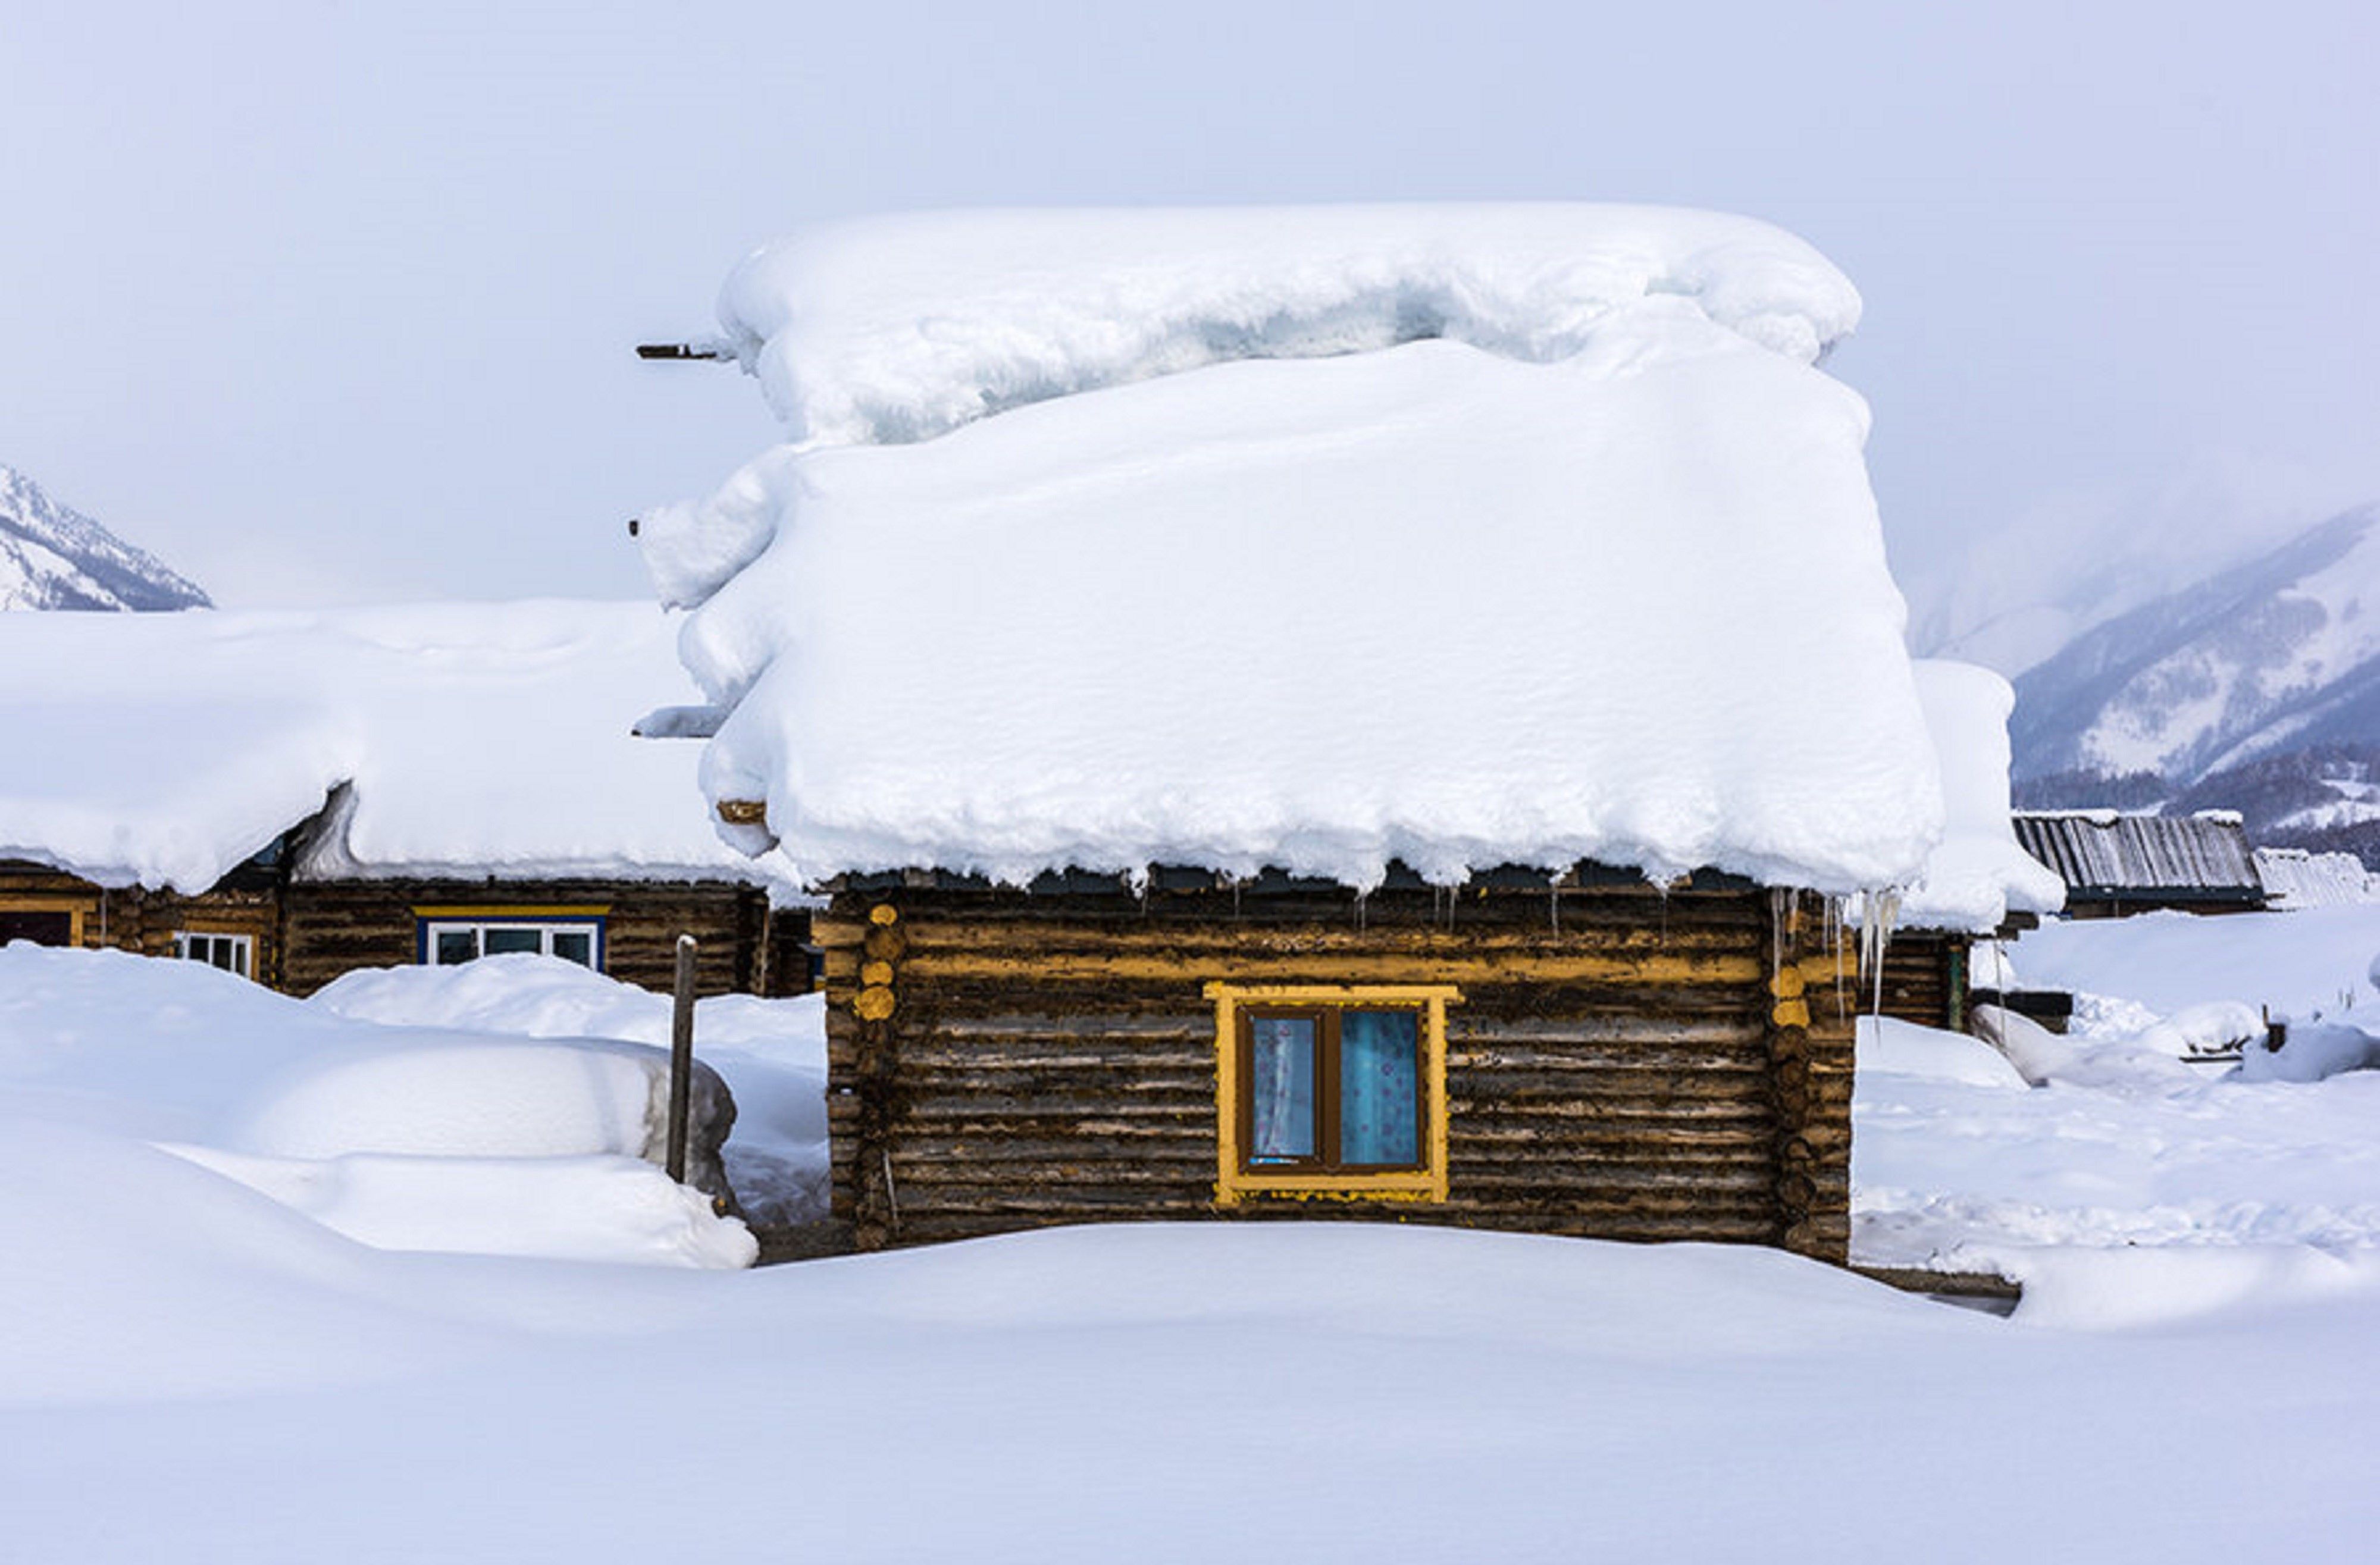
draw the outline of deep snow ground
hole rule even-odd
[[[10,1091],[0,1152],[0,1447],[9,1461],[0,1559],[42,1561],[642,1561],[666,1553],[725,1559],[1742,1560],[2361,1560],[2380,1521],[2366,1466],[2380,1424],[2380,1250],[2374,1246],[2380,1074],[2232,1086],[2139,1059],[2119,1036],[2076,1079],[2027,1089],[1967,1040],[1918,1033],[1871,1045],[1860,1088],[1861,1231],[2010,1256],[2029,1289],[2011,1321],[1939,1306],[1779,1253],[1693,1246],[1639,1247],[1378,1224],[1232,1224],[1089,1228],[747,1272],[374,1250],[200,1164],[142,1145],[157,1110],[82,1084]],[[487,966],[468,993],[396,973],[310,1008],[338,1027],[367,1013],[426,1027],[637,1033],[648,1005],[574,977]],[[163,1081],[196,1082],[188,1013],[141,1056]],[[2302,949],[2312,926],[2242,924],[2225,938]],[[2328,969],[2380,928],[2348,926],[2310,964]],[[799,1146],[800,1119],[771,1113],[781,1149]],[[759,1044],[785,1086],[801,1060]]]
[[[40,1334],[52,1372],[20,1375],[37,1339],[12,1338],[0,1422],[17,1490],[7,1537],[17,1559],[89,1561],[625,1561],[690,1553],[719,1559],[1096,1560],[1245,1558],[1739,1560],[1752,1555],[1841,1559],[2353,1559],[2380,1517],[2364,1469],[2380,1389],[2380,1287],[2360,1276],[2326,1300],[2230,1306],[2156,1328],[2090,1331],[1973,1316],[1767,1251],[1623,1246],[1375,1225],[1107,1227],[726,1275],[380,1254],[212,1212],[242,1240],[231,1262],[143,1245],[144,1300],[94,1286],[82,1303],[100,1317],[149,1314],[148,1352],[211,1366],[201,1384],[152,1384],[91,1330]]]
[[[1980,1043],[1888,1024],[1865,1033],[1855,1107],[1854,1255],[1874,1265],[1996,1269],[2027,1277],[2070,1247],[2308,1245],[2360,1255],[2380,1246],[2380,1071],[2350,1071],[2320,1081],[2247,1080],[2272,1068],[2252,1060],[2248,1073],[2175,1059],[2190,1028],[2170,1023],[2231,1013],[2253,1025],[2260,1012],[2300,1018],[2299,1037],[2317,1007],[2333,1020],[2380,1027],[2367,971],[2380,949],[2380,906],[2216,917],[2157,915],[2114,921],[2051,923],[2012,943],[2005,961],[2022,983],[2077,990],[2077,1025],[2045,1084],[2029,1089]]]

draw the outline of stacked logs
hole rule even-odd
[[[1202,986],[1218,978],[1248,983],[1450,983],[1462,989],[1448,1021],[1449,1195],[1440,1202],[1245,1200],[1227,1215],[1421,1220],[1613,1237],[1773,1243],[1838,1260],[1847,1246],[1852,989],[1824,902],[1755,890],[1565,892],[1557,923],[1544,892],[1465,892],[1451,928],[1444,897],[1382,891],[1357,914],[1344,892],[1235,896],[1230,890],[1024,893],[944,885],[917,872],[893,884],[842,889],[816,928],[825,957],[834,1211],[861,1246],[914,1244],[1063,1221],[1226,1215],[1215,1205],[1215,1018]]]
[[[1852,1010],[1837,1001],[1856,971],[1844,965],[1856,960],[1822,926],[1824,921],[1790,893],[1771,892],[1772,942],[1778,955],[1769,984],[1772,1001],[1767,1041],[1771,1098],[1776,1112],[1775,1146],[1779,1244],[1787,1249],[1838,1264],[1847,1264],[1849,1243],[1850,1105],[1853,1073]]]
[[[856,1162],[853,1172],[856,1195],[854,1241],[865,1250],[882,1248],[898,1235],[898,1199],[892,1172],[890,1137],[898,1105],[898,1052],[892,1020],[898,1009],[897,978],[908,945],[895,906],[880,902],[870,908],[862,944],[858,990],[850,1004],[856,1025],[855,1083],[856,1098],[851,1126],[856,1138]]]

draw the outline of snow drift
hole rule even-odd
[[[197,963],[145,958],[113,951],[55,951],[18,941],[0,949],[0,1118],[23,1117],[143,1144],[229,1179],[356,1240],[390,1247],[714,1267],[748,1266],[756,1245],[741,1223],[715,1216],[710,1196],[671,1182],[658,1167],[666,1128],[667,1051],[632,1042],[590,1037],[536,1041],[452,1028],[400,1027],[353,1021]],[[695,1168],[722,1190],[713,1151],[735,1112],[715,1073],[697,1070]]]

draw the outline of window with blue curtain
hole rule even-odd
[[[1423,1160],[1421,1015],[1417,1010],[1321,1007],[1245,1012],[1245,1062],[1241,1075],[1244,1162],[1250,1169],[1373,1170],[1417,1167]]]
[[[1339,1162],[1343,1166],[1410,1166],[1420,1162],[1419,1086],[1419,1016],[1413,1011],[1342,1011],[1338,1019]]]

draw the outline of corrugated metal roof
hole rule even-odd
[[[2354,855],[2342,852],[2313,853],[2301,849],[2257,847],[2252,854],[2256,870],[2273,907],[2285,910],[2359,904],[2380,901],[2380,877],[2373,876]]]
[[[2017,813],[2013,820],[2020,845],[2066,881],[2070,895],[2155,893],[2181,897],[2262,899],[2262,889],[2241,824],[2236,815],[2214,815],[2173,818],[2097,812]]]

